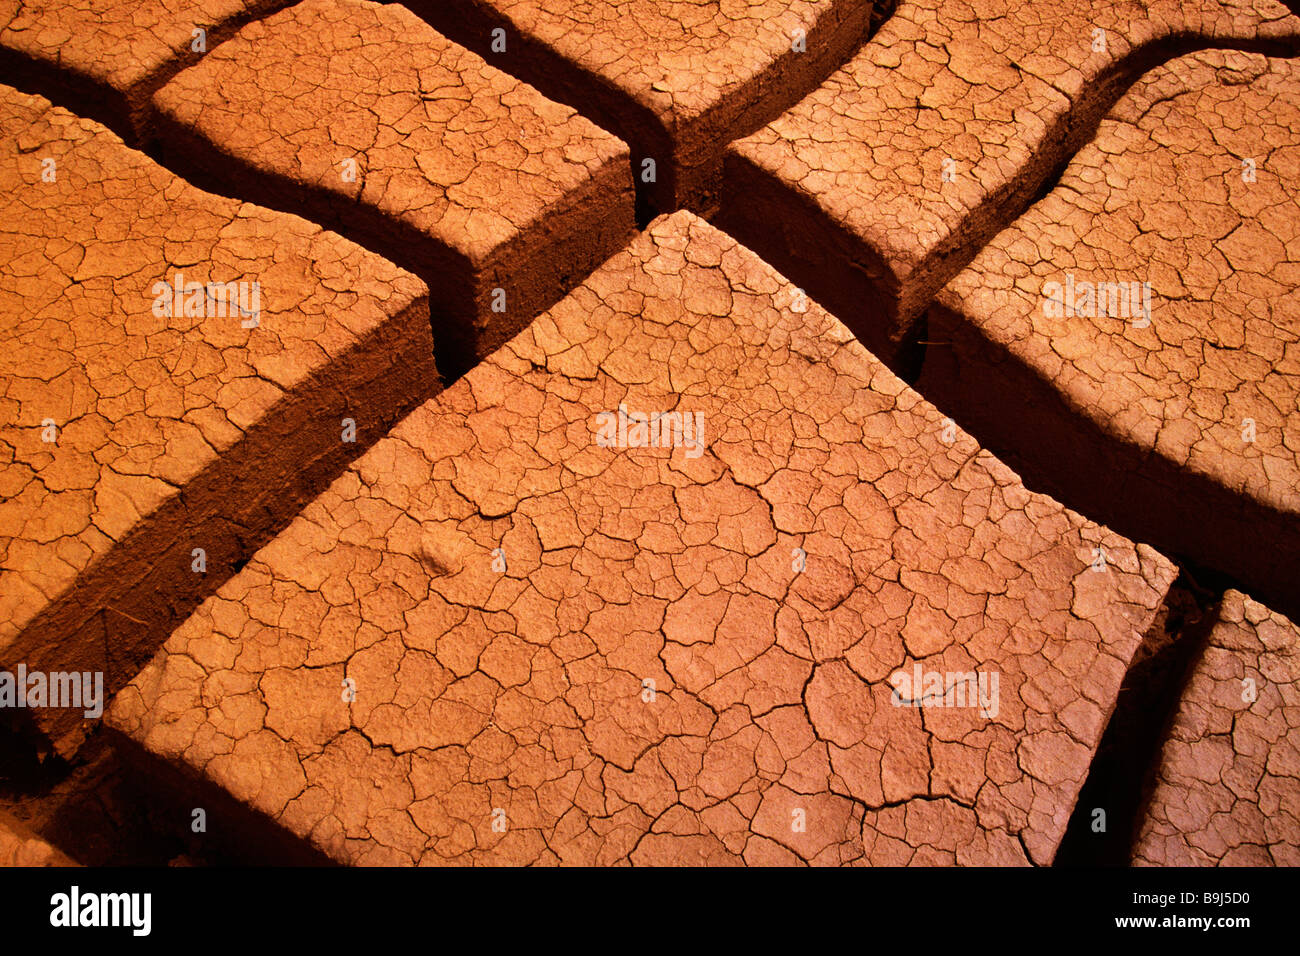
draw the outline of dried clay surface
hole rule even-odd
[[[230,571],[404,413],[437,390],[424,285],[408,272],[305,220],[199,192],[95,122],[77,118],[46,100],[0,87],[0,340],[0,669],[106,671],[109,692],[131,677],[180,619]],[[45,708],[30,716],[62,726],[81,717],[76,711]],[[355,441],[343,441],[345,415],[353,420]]]
[[[816,91],[769,125],[729,147],[721,225],[804,286],[846,321],[864,343],[887,362],[896,362],[931,296],[1031,200],[1051,172],[1090,138],[1096,123],[1126,82],[1145,68],[1193,47],[1248,46],[1294,55],[1300,45],[1300,21],[1276,0],[1087,0],[1065,4],[1052,0],[904,0],[872,40]]]
[[[1183,57],[1144,76],[1101,124],[1096,140],[1074,157],[1057,188],[993,241],[941,295],[929,321],[932,339],[918,388],[995,447],[1010,454],[1009,462],[1084,512],[1146,541],[1232,575],[1273,607],[1296,614],[1295,568],[1300,567],[1300,135],[1300,62],[1211,50]]]
[[[165,86],[156,96],[161,143],[172,166],[196,171],[242,196],[306,216],[355,238],[428,281],[434,313],[447,312],[447,349],[484,358],[627,242],[634,228],[632,181],[626,146],[619,139],[453,43],[401,7],[356,0],[309,0],[249,26]]]
[[[1176,572],[1167,559],[1024,489],[1015,476],[869,355],[845,328],[754,255],[688,212],[663,218],[498,353],[400,423],[174,633],[152,663],[118,696],[107,719],[124,744],[188,769],[341,861],[362,864],[497,863],[1050,863],[1124,675]]]
[[[42,93],[82,115],[105,123],[132,142],[143,137],[148,126],[148,98],[171,75],[198,58],[245,23],[288,4],[292,0],[0,0],[0,68],[34,92]]]
[[[1300,627],[1238,591],[1225,594],[1218,620],[1183,692],[1155,774],[1155,785],[1132,852],[1136,864],[1168,866],[1295,866],[1300,864],[1300,751],[1296,748],[1300,722]]]
[[[753,131],[812,90],[847,59],[888,14],[893,2],[862,0],[593,0],[579,4],[556,3],[551,0],[409,0],[404,4],[507,71],[525,78],[556,98],[574,105],[633,145],[634,172],[650,206],[665,212],[684,206],[709,213],[717,206],[722,149],[732,140]],[[647,158],[655,161],[653,180],[644,175]]]

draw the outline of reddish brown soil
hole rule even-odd
[[[442,0],[435,2],[0,0],[0,587],[0,863],[699,864],[1295,864],[1300,840],[1295,686],[1300,552],[1300,216],[1300,18],[1277,0],[1018,1]],[[197,283],[258,282],[258,322],[208,309],[155,310],[153,284],[179,272]],[[1151,317],[1045,310],[1046,283],[1150,282]],[[11,707],[16,671],[103,674],[105,717],[71,706]],[[1098,808],[1115,827],[1094,841]]]

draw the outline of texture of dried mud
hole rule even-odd
[[[62,102],[75,102],[78,115],[96,119],[133,142],[142,139],[149,125],[148,104],[151,94],[175,72],[196,60],[243,24],[293,1],[289,0],[0,0],[0,68],[45,95]]]
[[[245,29],[163,87],[155,97],[163,149],[257,201],[302,212],[363,242],[427,279],[435,310],[448,312],[452,347],[484,358],[627,242],[634,229],[632,184],[627,148],[619,139],[447,40],[404,8],[357,0],[308,0]]]
[[[174,634],[152,664],[116,699],[108,723],[162,760],[179,761],[340,860],[359,863],[501,862],[640,863],[1017,863],[1050,861],[1124,673],[1175,572],[1167,560],[1025,490],[1006,468],[942,419],[814,303],[792,309],[791,285],[755,256],[688,212],[661,219],[567,298],[455,386],[405,419]],[[997,713],[894,706],[888,677],[917,663],[939,672],[1000,671]],[[617,407],[702,414],[704,450],[599,447],[593,422]]]
[[[0,669],[103,671],[114,702],[100,729],[75,710],[0,710],[0,865],[136,863],[1045,864],[1071,860],[1084,782],[1123,823],[1106,852],[1137,864],[1298,864],[1300,855],[1294,572],[1300,565],[1300,299],[1300,38],[1292,0],[966,0],[401,0],[0,0],[0,82],[0,144]],[[1043,282],[1151,281],[1152,321],[1045,315]],[[261,316],[154,315],[152,284],[179,272],[191,281],[259,281]],[[894,684],[916,666],[965,691],[965,676],[998,675],[991,704],[900,706]],[[602,444],[602,420],[622,410],[693,416],[676,446]],[[192,808],[207,808],[214,832],[190,831]]]
[[[547,0],[411,0],[405,5],[503,68],[523,76],[556,98],[573,104],[633,145],[633,170],[652,208],[665,212],[685,206],[709,213],[717,206],[722,151],[729,141],[748,133],[795,103],[844,61],[884,17],[893,2],[855,0],[595,0],[578,5],[556,4]],[[649,184],[642,175],[644,159],[655,160],[655,179]]]
[[[1300,160],[1300,62],[1213,50],[1182,57],[1145,75],[1112,110],[1092,142],[1073,158],[1056,189],[988,245],[936,301],[928,334],[945,344],[929,349],[918,388],[942,407],[961,410],[963,421],[999,448],[1014,450],[1013,465],[1059,489],[1079,508],[1156,544],[1252,583],[1260,599],[1296,608],[1295,574],[1300,565]],[[1108,294],[1100,316],[1051,315],[1044,283],[1066,284],[1073,282],[1150,282],[1151,314],[1124,315]],[[1255,160],[1254,176],[1243,175],[1243,159]]]
[[[1086,0],[1065,5],[1054,0],[900,1],[892,16],[850,62],[780,118],[729,148],[721,224],[841,315],[866,345],[888,362],[897,362],[916,320],[934,293],[1026,205],[1053,169],[1083,143],[1128,76],[1190,47],[1248,45],[1294,54],[1300,39],[1300,21],[1276,0]],[[1104,31],[1104,50],[1095,49],[1095,29]]]
[[[1227,591],[1206,648],[1185,686],[1155,774],[1155,786],[1134,844],[1133,862],[1144,865],[1199,866],[1300,865],[1300,753],[1297,749],[1297,729],[1300,725],[1300,630],[1289,620],[1237,591]]]
[[[105,672],[109,692],[128,679],[168,632],[234,565],[282,524],[354,455],[437,387],[424,286],[414,276],[307,221],[199,192],[93,123],[37,98],[0,86],[0,204],[5,227],[0,243],[0,509],[0,667]],[[184,315],[158,316],[153,284],[171,283],[177,271],[194,282],[259,282],[259,315],[196,315],[203,295],[185,301]],[[79,711],[29,710],[40,724],[63,731],[80,721]],[[206,574],[192,573],[195,547],[206,549]],[[344,415],[356,421],[356,443],[342,441]]]

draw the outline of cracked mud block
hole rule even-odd
[[[1156,0],[1150,3],[1098,0],[1064,4],[1051,0],[976,0],[956,4],[939,0],[901,0],[894,14],[855,58],[797,106],[728,150],[721,226],[748,244],[840,316],[869,348],[897,368],[907,368],[916,321],[936,291],[968,263],[976,250],[1024,209],[1056,169],[1086,141],[1124,86],[1150,65],[1196,47],[1233,45],[1292,55],[1300,48],[1300,20],[1275,0]]]
[[[423,283],[385,260],[305,220],[201,192],[181,181],[98,124],[52,106],[44,99],[0,86],[0,217],[6,224],[0,252],[0,672],[103,672],[106,694],[125,683],[197,603],[396,420],[438,390]],[[33,721],[57,743],[80,724],[85,708],[56,709],[48,696],[44,708],[0,711]]]
[[[707,214],[717,207],[723,150],[729,141],[753,131],[799,100],[849,57],[886,16],[893,0],[606,0],[558,5],[548,0],[403,0],[404,5],[503,69],[527,80],[555,99],[572,104],[632,145],[633,174],[649,208],[662,213],[686,206]],[[653,180],[645,179],[645,159],[654,160]]]
[[[1124,673],[1176,572],[1168,561],[1034,493],[892,374],[819,306],[794,299],[791,284],[747,250],[687,211],[663,218],[495,355],[402,421],[174,633],[153,661],[116,699],[106,722],[124,749],[185,768],[338,860],[353,863],[1042,863],[1051,861]]]
[[[1028,478],[1101,522],[1232,576],[1260,598],[1294,617],[1300,612],[1294,573],[1300,565],[1300,189],[1300,62],[1209,50],[1178,59],[1149,73],[1124,97],[1064,173],[1059,186],[992,242],[940,296],[929,316],[929,347],[918,389],[954,414]]]
[[[292,0],[22,0],[0,0],[0,70],[8,82],[47,96],[77,113],[103,122],[131,142],[142,141],[148,128],[148,102],[153,92],[180,69],[193,62],[248,21],[265,15]]]
[[[439,356],[467,366],[490,353],[626,243],[634,229],[633,192],[626,145],[568,108],[552,101],[451,42],[403,8],[354,0],[309,0],[245,29],[166,85],[155,97],[161,142],[169,164],[251,200],[303,214],[380,252],[428,281],[438,330]]]
[[[0,867],[47,867],[76,866],[75,862],[7,814],[0,812]]]
[[[1154,786],[1132,850],[1135,863],[1145,865],[1300,866],[1300,647],[1300,627],[1236,590],[1224,595],[1219,618],[1183,692],[1154,775]]]

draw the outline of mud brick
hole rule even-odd
[[[633,173],[650,210],[669,212],[684,205],[709,214],[718,204],[722,154],[727,143],[760,127],[811,91],[849,56],[881,21],[893,3],[850,0],[752,0],[703,4],[688,0],[596,0],[578,5],[555,4],[546,0],[410,0],[404,5],[503,69],[524,77],[554,98],[572,104],[632,145]],[[654,182],[646,182],[644,160],[655,160]]]
[[[149,98],[170,76],[197,60],[247,22],[288,4],[293,0],[0,0],[0,68],[10,83],[16,83],[109,126],[133,144],[144,141],[149,131]]]
[[[1300,719],[1300,627],[1236,590],[1223,597],[1218,619],[1182,693],[1154,774],[1154,784],[1133,848],[1135,865],[1185,866],[1294,866],[1300,863],[1300,760],[1297,753],[1297,723]]]

